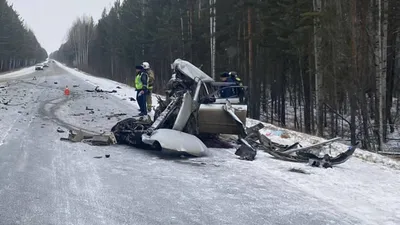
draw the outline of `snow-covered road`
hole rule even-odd
[[[386,190],[380,190],[375,180],[367,180],[369,164],[357,161],[350,161],[337,169],[327,170],[315,168],[307,170],[312,174],[299,174],[286,171],[294,165],[270,159],[266,154],[260,152],[256,161],[252,162],[237,160],[232,149],[212,149],[208,157],[188,159],[122,146],[95,147],[82,143],[70,143],[59,141],[60,137],[66,137],[68,133],[58,133],[56,128],[82,128],[95,132],[109,131],[118,120],[138,113],[136,106],[128,98],[131,90],[124,86],[114,94],[85,92],[85,89],[93,89],[94,82],[52,63],[49,68],[11,80],[12,76],[7,77],[9,85],[0,89],[2,103],[9,102],[0,106],[0,224],[173,224],[316,224],[400,224],[397,205],[400,192],[393,193],[393,188],[400,181],[388,181],[399,176],[398,171],[382,166],[381,181],[392,182],[386,185],[391,193],[382,193]],[[371,190],[376,190],[378,196],[385,196],[379,201],[364,201],[370,197],[361,194],[372,194]],[[371,165],[375,178],[379,175],[380,166]],[[72,96],[65,97],[62,92],[67,84]],[[345,186],[340,182],[359,183],[356,187]],[[126,117],[108,117],[116,113],[127,113]],[[369,190],[356,195],[351,188]],[[102,85],[102,89],[111,89],[111,85]],[[357,178],[357,173],[361,173],[359,181],[349,180]],[[110,154],[111,158],[105,158],[104,154]],[[360,167],[353,172],[354,165]]]

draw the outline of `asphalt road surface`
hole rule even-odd
[[[299,224],[361,224],[361,222],[325,201],[313,197],[283,180],[271,175],[270,171],[251,166],[252,162],[238,160],[231,149],[213,150],[209,156],[202,158],[186,159],[161,153],[142,150],[126,146],[116,146],[98,147],[82,143],[69,143],[60,141],[60,137],[66,137],[68,133],[59,133],[55,130],[59,127],[66,131],[70,128],[82,128],[95,132],[108,131],[118,121],[118,117],[106,118],[112,113],[126,113],[130,116],[138,114],[138,109],[124,101],[106,93],[89,93],[84,90],[94,88],[84,80],[76,77],[52,63],[49,68],[14,80],[8,80],[8,86],[0,89],[2,103],[0,109],[0,225],[23,224],[35,225],[66,224],[76,225],[83,224],[99,225],[104,224],[185,224]],[[71,90],[71,96],[65,97],[62,92],[67,84]],[[94,109],[90,114],[86,107]],[[105,158],[104,154],[110,154],[111,158]]]

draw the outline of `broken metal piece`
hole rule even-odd
[[[303,170],[303,169],[296,168],[292,168],[287,171],[298,173],[307,174],[311,174],[308,172]]]
[[[114,117],[118,117],[128,115],[125,113],[117,113],[119,114],[106,115],[107,119],[109,120]]]
[[[240,157],[240,159],[245,160],[251,161],[254,160],[257,153],[257,151],[244,139],[239,139],[239,141],[243,144],[236,150],[235,155],[241,156]]]
[[[187,153],[194,156],[201,156],[205,155],[208,149],[202,141],[195,136],[190,134],[170,129],[158,129],[154,131],[149,135],[145,134],[142,135],[142,141],[146,144],[153,146],[158,146],[165,150],[183,152]]]
[[[57,132],[60,133],[64,133],[65,131],[59,127],[58,126]]]
[[[323,141],[319,143],[305,147],[297,149],[294,149],[283,151],[283,153],[290,154],[295,152],[307,150],[313,148],[322,146],[326,144],[328,144],[340,139],[340,137],[336,137],[338,138],[334,138],[329,140]]]

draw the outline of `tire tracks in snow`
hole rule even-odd
[[[63,120],[56,115],[56,111],[69,102],[77,99],[81,97],[81,95],[79,94],[73,94],[69,97],[64,97],[66,96],[51,99],[46,101],[44,101],[40,104],[39,111],[39,115],[43,118],[41,119],[46,119],[50,120],[58,125],[73,131],[78,131],[80,130],[89,134],[97,135],[101,133],[94,131],[74,125]]]

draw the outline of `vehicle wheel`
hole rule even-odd
[[[162,147],[158,141],[156,141],[152,144],[151,148],[156,151],[162,151]]]

